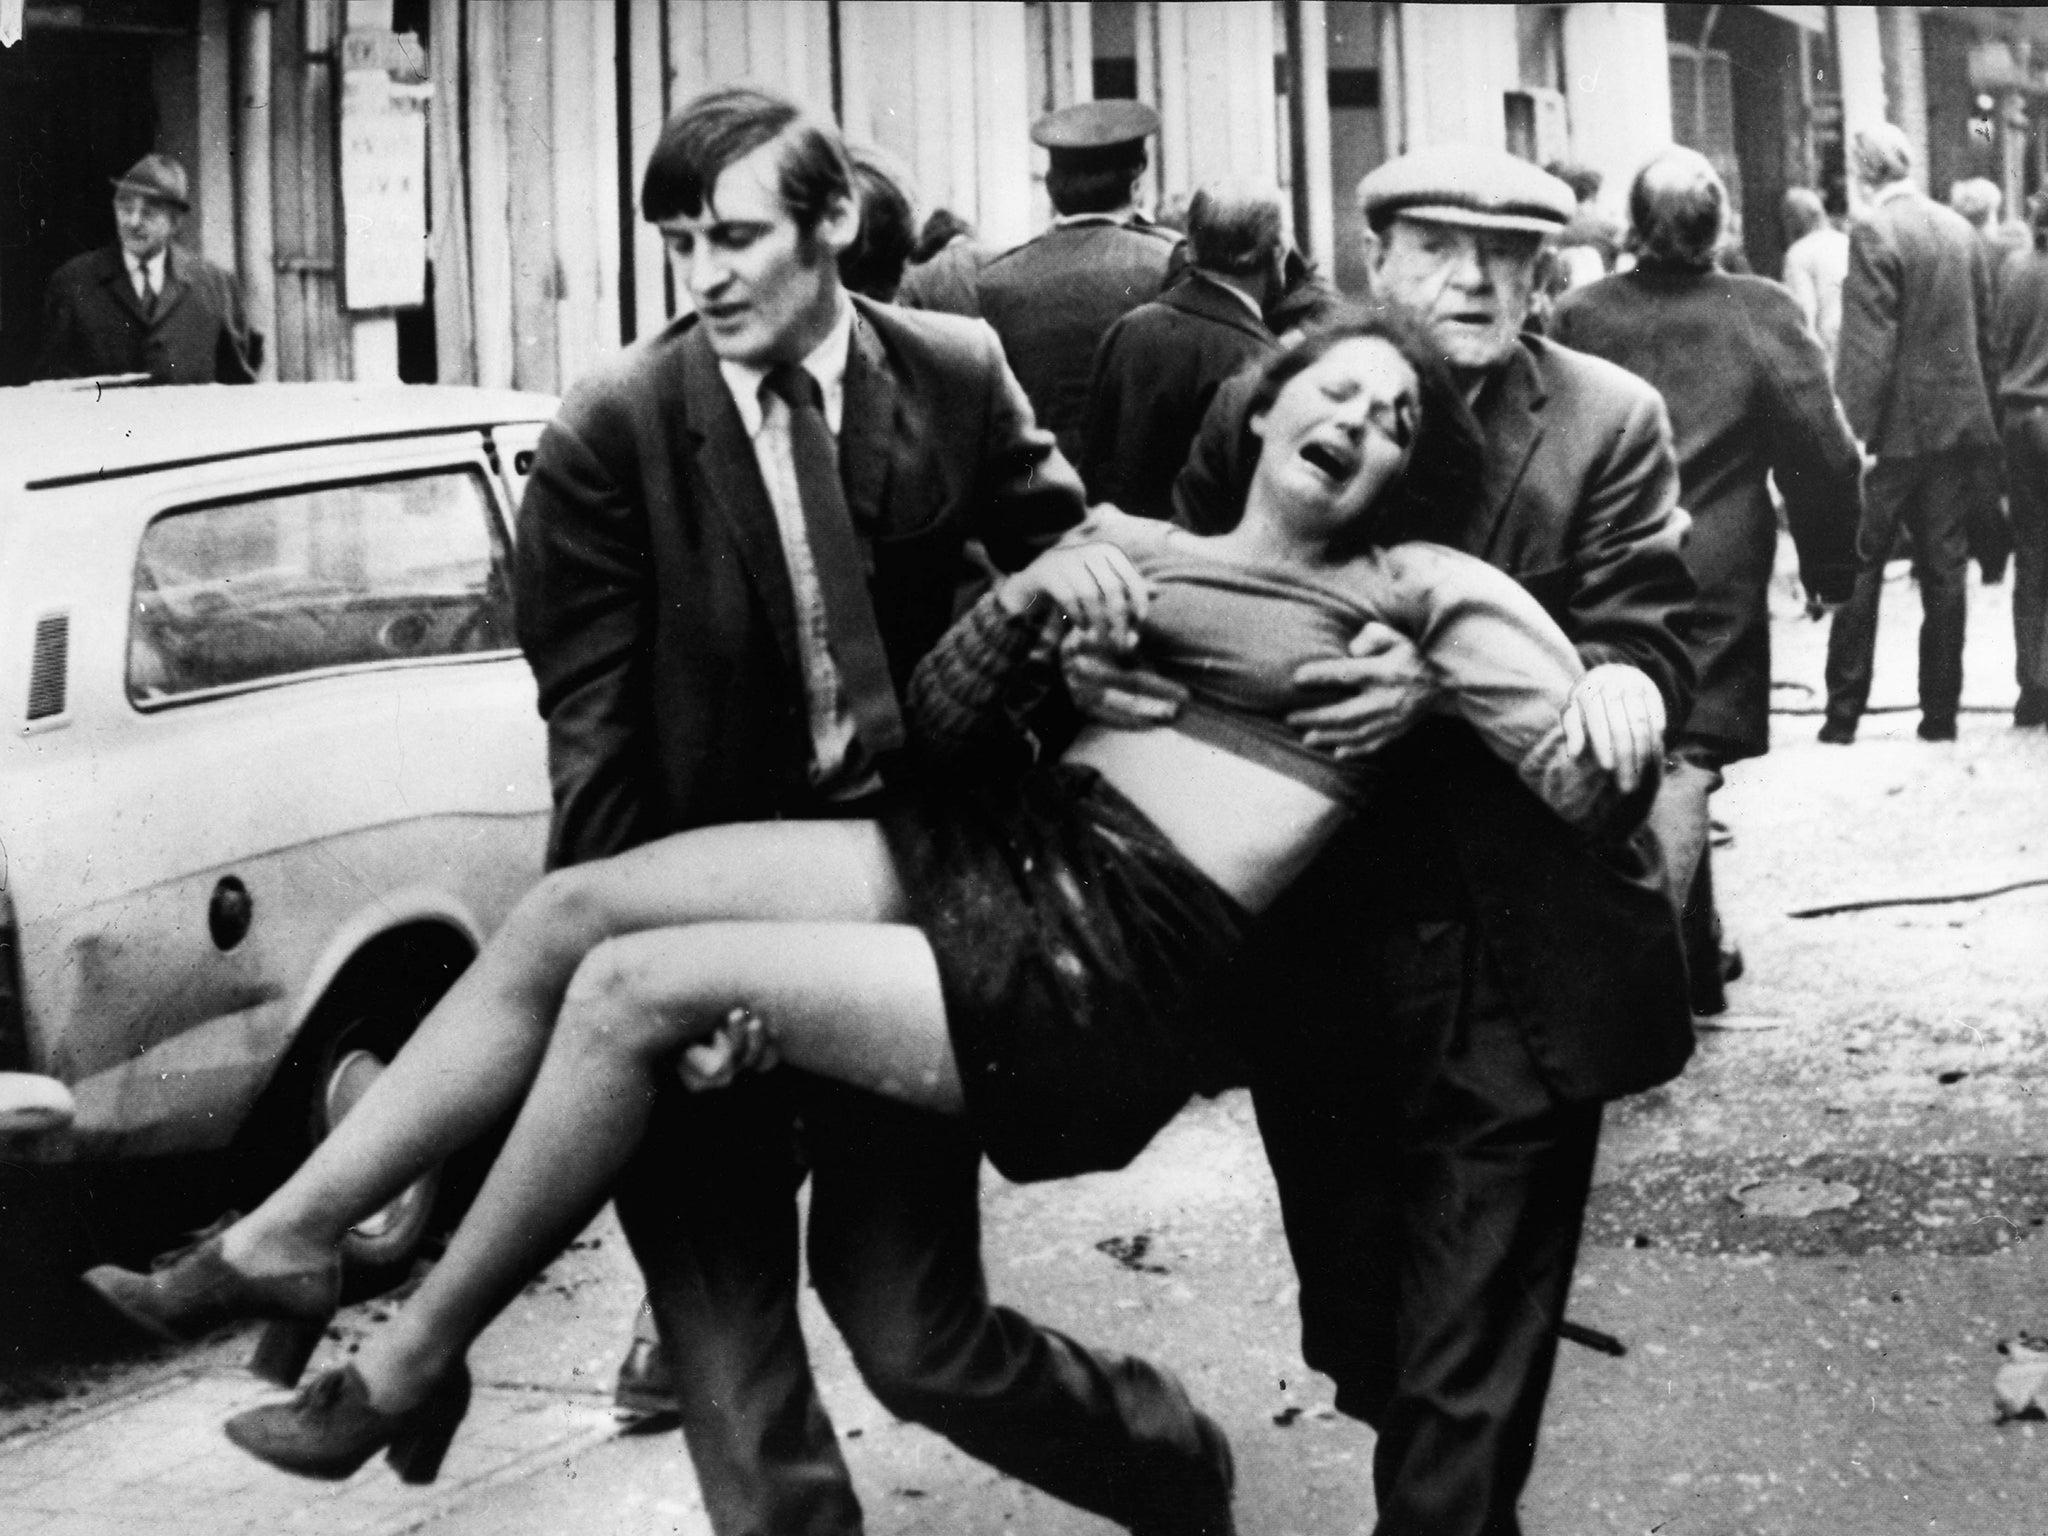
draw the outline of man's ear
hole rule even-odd
[[[861,220],[858,200],[850,196],[839,196],[828,202],[813,231],[814,237],[836,256],[851,246],[858,236]]]

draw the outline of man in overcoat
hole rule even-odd
[[[167,155],[146,155],[113,184],[117,243],[73,258],[53,274],[46,289],[41,345],[35,374],[38,379],[147,373],[155,383],[253,383],[259,347],[244,313],[239,287],[232,275],[173,242],[181,218],[189,209],[189,181],[183,165]]]
[[[1707,798],[1728,763],[1768,751],[1771,684],[1769,586],[1777,550],[1777,521],[1765,480],[1775,473],[1809,595],[1830,604],[1847,599],[1854,577],[1862,459],[1830,387],[1827,358],[1788,291],[1767,279],[1719,272],[1713,257],[1724,232],[1727,192],[1712,164],[1692,149],[1671,148],[1651,160],[1634,180],[1628,204],[1639,260],[1633,270],[1573,291],[1558,304],[1550,333],[1559,343],[1616,363],[1658,389],[1672,418],[1680,476],[1680,501],[1692,518],[1684,554],[1699,588],[1690,638],[1698,691],[1677,735],[1671,781],[1658,804],[1675,880],[1696,865],[1684,916],[1695,1013],[1717,1013],[1725,1004],[1707,834]]]
[[[976,274],[979,313],[993,326],[1041,424],[1051,431],[1069,463],[1080,461],[1094,354],[1104,335],[1118,318],[1163,291],[1181,238],[1136,211],[1136,181],[1147,165],[1146,140],[1159,129],[1157,113],[1141,102],[1106,100],[1074,104],[1038,120],[1031,138],[1050,152],[1046,184],[1054,212],[1053,226],[1030,241],[986,260]]]
[[[1188,273],[1160,297],[1129,312],[1111,326],[1096,353],[1080,468],[1091,502],[1110,502],[1135,515],[1171,518],[1173,486],[1215,392],[1223,382],[1278,346],[1262,315],[1282,295],[1285,242],[1278,189],[1220,184],[1197,189],[1187,214]]]
[[[1910,538],[1923,613],[1919,653],[1920,737],[1930,741],[1954,740],[1962,685],[1969,527],[1997,514],[1999,444],[1988,383],[1999,377],[1993,354],[1991,276],[1981,242],[1964,218],[1916,190],[1909,179],[1911,149],[1899,128],[1880,124],[1857,131],[1851,145],[1851,166],[1873,205],[1852,227],[1836,384],[1850,426],[1874,460],[1866,477],[1858,569],[1851,596],[1832,618],[1826,668],[1827,703],[1821,741],[1850,744],[1869,699],[1884,571],[1902,527]]]
[[[1550,813],[1461,724],[1423,716],[1433,691],[1409,642],[1372,625],[1346,661],[1310,663],[1334,699],[1294,723],[1339,752],[1382,751],[1386,772],[1371,807],[1263,919],[1242,1008],[1255,1041],[1254,1098],[1299,1277],[1304,1359],[1337,1382],[1337,1407],[1374,1425],[1378,1536],[1513,1536],[1549,1385],[1605,1101],[1670,1079],[1691,1054],[1691,1021],[1675,918],[1650,839],[1594,846]],[[1360,183],[1375,295],[1427,328],[1466,387],[1488,452],[1483,494],[1443,526],[1439,537],[1515,575],[1557,619],[1588,665],[1564,722],[1630,782],[1662,759],[1664,721],[1685,718],[1692,675],[1682,636],[1694,585],[1682,557],[1670,428],[1656,392],[1619,368],[1524,334],[1541,244],[1573,215],[1570,189],[1533,166],[1497,150],[1446,146],[1391,160]],[[1230,526],[1240,514],[1257,442],[1246,431],[1247,390],[1234,381],[1220,391],[1175,494],[1179,517],[1201,532]],[[1099,659],[1069,662],[1069,681],[1085,708],[1125,723],[1172,717],[1173,700]]]
[[[857,225],[847,161],[835,131],[767,93],[735,88],[702,96],[665,125],[643,181],[642,213],[660,227],[695,311],[579,383],[544,437],[519,517],[517,615],[548,725],[555,808],[550,863],[587,861],[681,829],[741,819],[870,815],[896,785],[897,690],[947,623],[968,537],[1013,569],[1082,516],[1080,485],[1033,417],[986,326],[847,298],[833,264]],[[663,1109],[617,1203],[649,1285],[685,1434],[718,1536],[854,1536],[862,1513],[809,1369],[798,1322],[797,1187],[810,1172],[809,1276],[883,1405],[1010,1474],[1149,1536],[1229,1533],[1229,1447],[1171,1377],[1140,1360],[1096,1353],[988,1301],[978,1246],[979,1148],[969,1127],[777,1067]]]

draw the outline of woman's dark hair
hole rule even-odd
[[[915,223],[907,174],[878,151],[861,145],[850,150],[861,222],[854,242],[839,255],[837,264],[842,285],[850,291],[883,302],[893,301],[915,244]]]
[[[1245,429],[1249,435],[1251,419],[1269,411],[1286,385],[1346,341],[1378,339],[1392,347],[1415,371],[1418,381],[1419,424],[1406,469],[1361,533],[1363,542],[1379,546],[1414,538],[1455,543],[1479,496],[1484,474],[1484,440],[1462,393],[1427,331],[1390,310],[1353,307],[1343,310],[1267,361],[1247,402]],[[1245,463],[1254,468],[1259,440],[1253,436]]]
[[[910,265],[920,265],[931,259],[948,246],[956,237],[974,235],[974,226],[950,209],[942,207],[933,211],[926,220],[909,256]]]
[[[666,119],[643,176],[640,201],[643,219],[656,223],[678,216],[697,218],[723,170],[768,143],[780,141],[778,190],[783,205],[802,233],[810,234],[834,202],[855,197],[852,165],[836,128],[805,114],[795,103],[758,88],[738,86],[717,89],[701,94]]]

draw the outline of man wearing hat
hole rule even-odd
[[[1386,773],[1371,809],[1264,918],[1241,1006],[1255,1047],[1254,1098],[1300,1279],[1304,1359],[1337,1382],[1337,1407],[1374,1425],[1378,1536],[1514,1536],[1563,1319],[1605,1101],[1670,1079],[1692,1051],[1689,1001],[1672,902],[1646,835],[1595,846],[1546,810],[1459,723],[1427,715],[1433,689],[1405,638],[1375,626],[1355,640],[1349,661],[1310,663],[1335,702],[1295,718],[1297,729],[1339,753],[1380,752]],[[1564,183],[1501,151],[1445,147],[1404,156],[1367,175],[1360,187],[1375,295],[1428,329],[1464,385],[1488,451],[1482,494],[1438,535],[1516,576],[1559,621],[1589,667],[1566,711],[1564,726],[1629,784],[1661,763],[1666,721],[1683,720],[1693,682],[1683,639],[1694,586],[1683,560],[1671,431],[1659,395],[1622,369],[1523,333],[1543,241],[1571,219],[1575,201]],[[1175,493],[1179,518],[1206,533],[1235,523],[1257,447],[1246,431],[1247,388],[1233,380],[1220,392]],[[1123,724],[1170,715],[1174,701],[1101,663],[1070,663],[1069,680],[1084,707]]]
[[[1039,119],[1030,136],[1051,155],[1045,184],[1056,216],[1046,233],[988,261],[978,273],[980,314],[993,326],[1042,426],[1052,431],[1063,455],[1073,464],[1081,459],[1094,350],[1107,330],[1119,317],[1160,294],[1180,237],[1146,219],[1134,208],[1135,183],[1148,164],[1145,142],[1160,126],[1156,111],[1134,100],[1105,100],[1074,104]]]
[[[253,383],[258,352],[233,275],[171,242],[190,201],[187,170],[171,156],[150,154],[113,182],[117,243],[74,258],[54,273],[46,289],[43,338],[35,376],[49,378],[146,373],[155,383]]]

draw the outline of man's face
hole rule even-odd
[[[687,290],[715,354],[724,359],[760,366],[799,361],[822,341],[837,311],[838,289],[835,258],[858,230],[858,216],[849,203],[835,204],[808,235],[801,231],[779,194],[779,147],[772,141],[726,167],[696,215],[678,214],[659,223],[679,280]]]
[[[125,252],[139,262],[150,260],[166,248],[175,229],[177,213],[171,206],[156,199],[132,192],[122,191],[115,196],[113,205],[119,240]]]
[[[1375,241],[1369,260],[1374,292],[1427,326],[1451,368],[1465,372],[1490,370],[1503,364],[1511,354],[1531,308],[1541,236],[1513,231],[1495,231],[1396,217],[1383,241]]]

